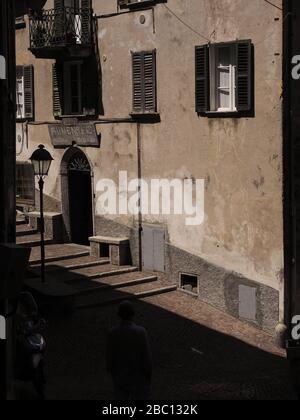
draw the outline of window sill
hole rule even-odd
[[[34,118],[32,117],[30,118],[26,117],[28,118],[23,117],[25,118],[16,118],[16,123],[20,124],[23,123],[30,122],[34,121]]]
[[[252,118],[255,116],[254,115],[253,111],[233,111],[229,112],[213,111],[209,111],[207,112],[198,114],[201,115],[199,116],[210,118]]]
[[[93,115],[79,114],[73,114],[69,115],[63,115],[55,116],[56,119],[64,120],[65,119],[70,119],[87,120],[95,120],[96,117],[97,119],[97,115]]]
[[[133,119],[138,120],[154,122],[159,122],[161,121],[160,114],[156,112],[143,112],[139,113],[135,112],[133,112],[129,114]]]
[[[150,7],[162,2],[165,2],[165,0],[137,0],[136,2],[120,4],[120,9],[138,10],[142,10]]]

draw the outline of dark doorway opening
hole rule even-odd
[[[73,243],[85,245],[89,245],[89,237],[91,237],[93,233],[93,207],[91,177],[91,167],[84,153],[78,150],[72,157],[68,165],[68,180],[69,202],[70,224],[70,238]]]

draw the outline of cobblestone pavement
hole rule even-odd
[[[162,400],[287,400],[295,398],[290,382],[288,364],[283,353],[274,347],[269,336],[181,292],[176,292],[149,298],[136,302],[137,321],[148,329],[151,340],[155,366],[154,370],[153,399]],[[70,316],[49,317],[48,336],[47,370],[48,384],[48,398],[55,400],[113,400],[111,381],[105,370],[105,339],[107,331],[116,321],[116,307],[108,306],[78,311]],[[22,398],[33,398],[28,390],[23,390]]]

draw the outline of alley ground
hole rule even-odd
[[[33,278],[27,279],[26,284],[36,290],[47,294],[52,300],[44,308],[48,325],[46,335],[48,347],[46,358],[47,388],[47,398],[51,400],[114,400],[112,383],[105,366],[105,351],[107,331],[118,322],[116,314],[117,306],[115,300],[135,298],[136,321],[148,330],[153,354],[154,365],[153,400],[291,400],[296,398],[291,384],[289,366],[284,353],[273,345],[273,338],[250,325],[221,312],[165,282],[164,277],[153,273],[142,273],[135,267],[115,267],[106,259],[98,260],[90,256],[90,248],[71,244],[53,245],[51,237],[46,248],[47,264],[47,285],[41,286],[39,275],[40,252],[38,244],[39,238],[34,230],[22,222],[18,226],[18,242],[32,247],[31,258],[31,271]],[[66,313],[64,303],[59,305],[61,294],[74,294],[76,311]],[[17,387],[18,399],[35,399],[32,387],[18,383]],[[53,315],[53,309],[60,306],[63,311]]]
[[[271,338],[252,327],[244,324],[178,291],[174,293],[152,297],[136,302],[137,321],[148,329],[153,350],[154,367],[153,399],[186,400],[254,400],[259,399],[286,400],[295,398],[290,382],[288,363],[281,352],[273,347]],[[48,398],[54,400],[113,400],[112,385],[105,368],[105,340],[108,329],[117,322],[114,305],[97,308],[82,310],[67,316],[53,316],[48,319],[48,346],[47,360]],[[27,386],[21,389],[22,398],[34,398]],[[216,328],[224,333],[214,331]],[[236,338],[228,336],[233,334]]]

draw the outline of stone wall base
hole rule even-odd
[[[170,282],[177,283],[180,287],[180,274],[190,274],[198,277],[199,287],[199,293],[198,298],[202,301],[211,305],[239,319],[241,319],[275,336],[275,330],[279,320],[279,292],[272,288],[246,278],[236,273],[228,271],[222,268],[209,263],[197,256],[182,250],[169,244],[165,244],[166,275]],[[103,217],[96,217],[96,234],[106,236],[119,237],[124,236],[130,238],[130,246],[132,261],[133,265],[138,265],[139,257],[139,245],[138,226],[131,228],[122,225],[109,220]],[[242,315],[249,313],[250,317],[245,319]],[[247,292],[250,296],[248,304],[247,297]],[[244,308],[240,301],[244,301]]]

